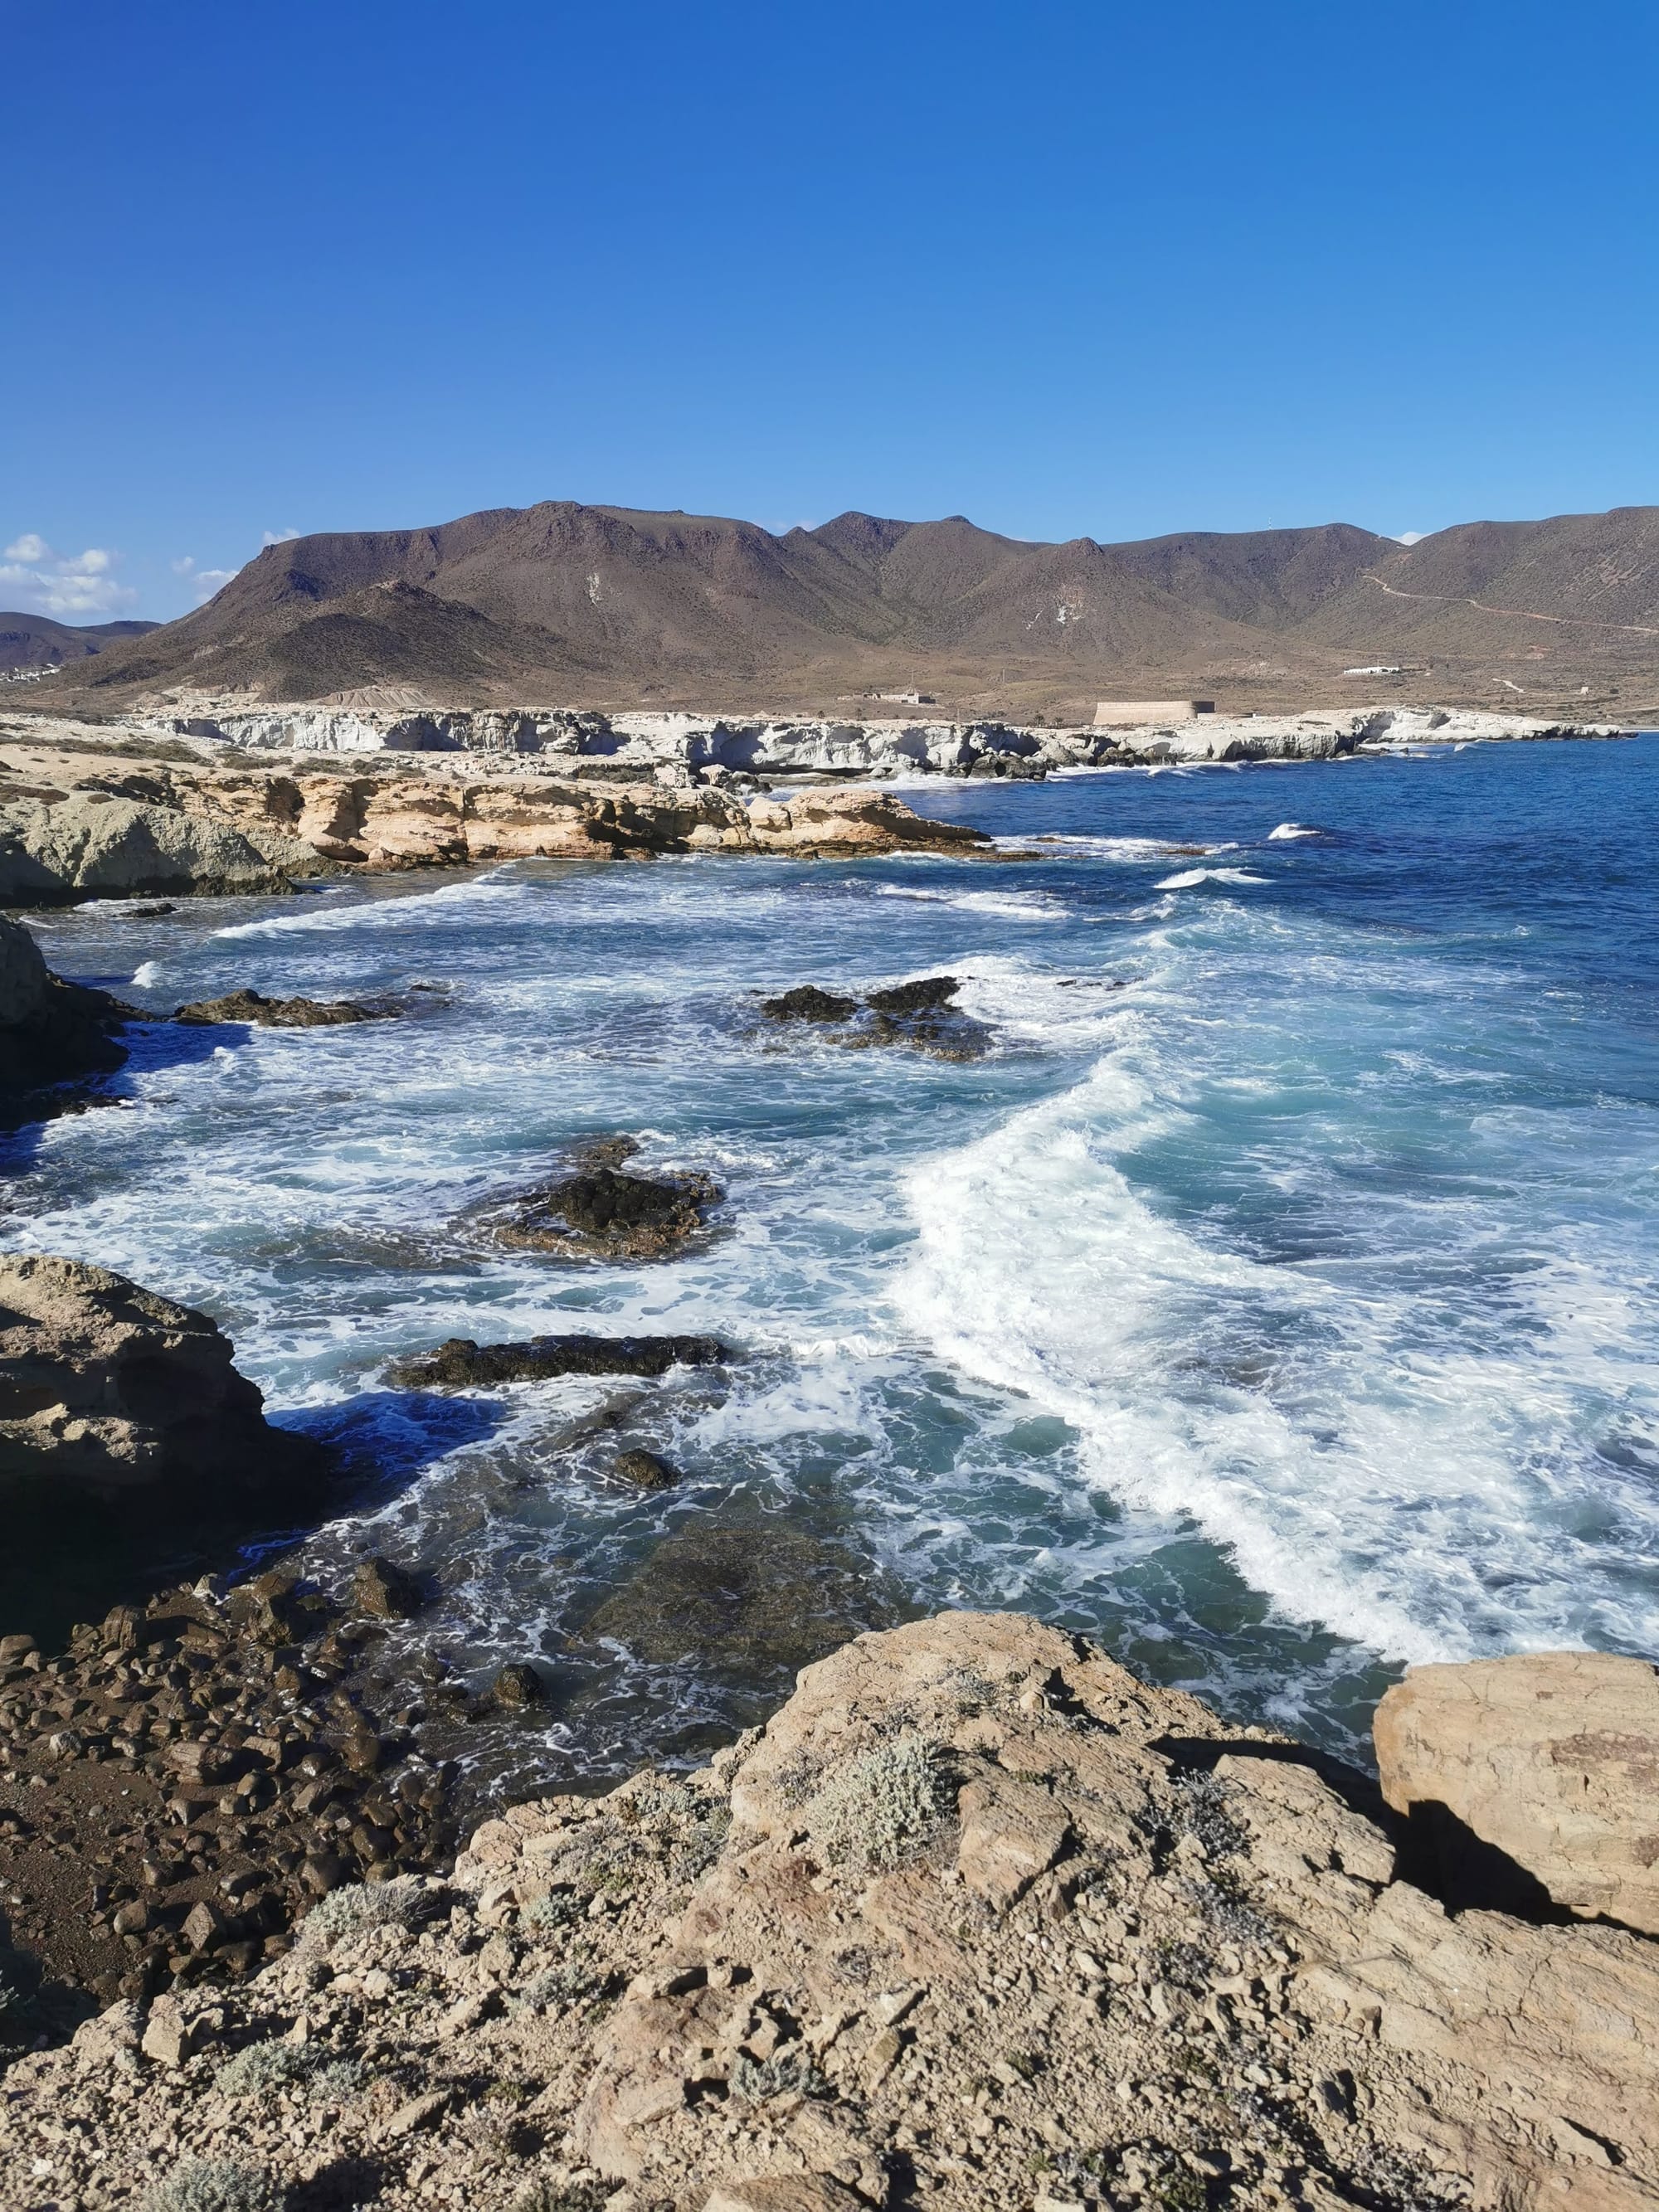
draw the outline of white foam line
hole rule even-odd
[[[1194,869],[1180,872],[1162,879],[1153,887],[1165,891],[1194,888],[1206,882],[1214,882],[1235,885],[1261,884],[1270,882],[1271,878],[1238,869],[1224,868],[1220,869]]]
[[[1142,1201],[1115,1161],[1179,1131],[1186,1117],[1118,1054],[1067,1095],[1024,1110],[979,1143],[925,1163],[908,1186],[919,1244],[893,1291],[898,1311],[940,1355],[984,1382],[1020,1394],[1076,1429],[1085,1476],[1128,1504],[1197,1523],[1290,1620],[1322,1625],[1399,1660],[1464,1657],[1500,1632],[1508,1643],[1574,1643],[1583,1594],[1553,1532],[1556,1511],[1577,1496],[1571,1480],[1540,1468],[1537,1423],[1565,1436],[1574,1419],[1565,1384],[1545,1375],[1522,1393],[1511,1354],[1414,1346],[1415,1291],[1358,1295],[1311,1271],[1260,1263],[1208,1245]],[[1514,1568],[1514,1593],[1498,1613],[1487,1578],[1494,1558]],[[1235,1369],[1268,1379],[1233,1382]]]
[[[531,888],[520,881],[507,880],[504,868],[461,884],[451,884],[434,890],[367,899],[346,908],[272,916],[259,921],[229,926],[211,933],[217,939],[240,939],[299,933],[334,933],[360,929],[400,928],[425,922],[434,906],[470,906],[504,898],[522,898]]]

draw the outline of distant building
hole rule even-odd
[[[1093,720],[1097,726],[1124,726],[1182,721],[1216,711],[1213,700],[1154,700],[1151,701],[1104,701],[1097,702]]]
[[[931,705],[937,703],[934,696],[925,694],[916,690],[880,692],[874,695],[878,702],[905,704],[913,706]]]

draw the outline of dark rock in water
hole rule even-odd
[[[265,1423],[261,1392],[233,1365],[233,1347],[209,1316],[145,1290],[110,1271],[65,1258],[31,1256],[0,1259],[0,1480],[57,1490],[67,1485],[102,1493],[196,1490],[204,1484],[244,1491],[316,1470],[321,1457],[317,1447]]]
[[[156,918],[170,915],[177,910],[173,902],[162,901],[135,904],[121,910],[115,918],[123,920]]]
[[[360,1612],[380,1619],[410,1619],[420,1607],[423,1595],[419,1581],[378,1555],[360,1565],[353,1577],[352,1597]]]
[[[807,985],[761,1003],[761,1012],[770,1019],[810,1021],[836,1027],[835,1043],[850,1049],[903,1045],[935,1057],[966,1060],[982,1057],[992,1042],[992,1031],[950,1004],[961,987],[957,978],[941,975],[871,992],[863,1001],[834,996]]]
[[[543,1251],[560,1257],[614,1260],[656,1259],[672,1255],[704,1227],[706,1212],[725,1195],[711,1177],[697,1172],[652,1178],[627,1174],[611,1165],[589,1166],[516,1200],[510,1218],[494,1225],[495,1240],[512,1248]]]
[[[538,1674],[527,1664],[513,1664],[500,1669],[491,1686],[491,1696],[497,1705],[511,1710],[520,1710],[546,1702],[546,1690]]]
[[[893,1625],[902,1609],[875,1570],[843,1545],[766,1522],[726,1527],[693,1526],[659,1541],[631,1580],[606,1600],[586,1625],[586,1640],[615,1639],[641,1661],[666,1666],[685,1663],[750,1686],[777,1683],[869,1628]]]
[[[660,1376],[674,1365],[718,1365],[732,1357],[726,1346],[713,1337],[683,1335],[611,1338],[581,1335],[546,1335],[522,1341],[479,1346],[471,1340],[451,1339],[429,1355],[392,1367],[387,1378],[398,1387],[415,1389],[492,1387],[511,1382],[546,1380],[568,1375]]]
[[[612,1473],[623,1480],[647,1490],[661,1490],[674,1486],[681,1478],[678,1470],[658,1455],[642,1449],[623,1452],[613,1463]]]
[[[56,1088],[117,1070],[127,1059],[127,1048],[116,1034],[136,1014],[105,993],[65,981],[49,970],[31,933],[21,925],[0,916],[0,1129],[63,1112],[80,1103],[77,1091]]]
[[[960,988],[959,979],[951,975],[939,975],[914,981],[867,994],[866,1003],[874,1012],[897,1017],[912,1016],[944,1007],[954,999]]]
[[[848,1042],[865,1045],[901,1045],[937,1059],[967,1062],[984,1057],[990,1048],[993,1033],[988,1026],[948,1007],[941,1012],[927,1012],[908,1018],[877,1014],[868,1029]]]
[[[802,1021],[819,1023],[840,1023],[850,1019],[859,1009],[856,999],[824,991],[814,985],[799,986],[777,996],[762,1000],[760,1011],[767,1018],[777,1021]]]
[[[359,1001],[317,1002],[301,997],[274,1000],[249,988],[212,1000],[194,1002],[177,1008],[171,1018],[176,1023],[195,1026],[240,1024],[283,1028],[302,1028],[351,1024],[395,1018],[403,1009],[391,999]]]

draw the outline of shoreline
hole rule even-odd
[[[545,1796],[499,1809],[441,1870],[329,1887],[292,1936],[230,1944],[205,1899],[191,1908],[171,1988],[123,1997],[12,2060],[0,2123],[4,2212],[99,2212],[141,2202],[161,2165],[182,2207],[469,2203],[496,2212],[888,2212],[930,2200],[969,2212],[1370,2206],[1515,2212],[1566,2200],[1591,2212],[1637,2212],[1659,2197],[1659,1956],[1637,1852],[1642,1797],[1613,1759],[1562,1742],[1572,1716],[1528,1734],[1526,1701],[1573,1686],[1574,1654],[1420,1670],[1377,1723],[1384,1790],[1273,1729],[1230,1729],[1197,1698],[1150,1686],[1091,1644],[1016,1613],[955,1612],[842,1644],[806,1669],[768,1723],[684,1772],[641,1771],[602,1796]],[[1515,1844],[1553,1887],[1519,1898],[1439,1847],[1415,1811],[1436,1795],[1467,1807],[1479,1836]],[[1524,1822],[1550,1814],[1561,1759],[1598,1791],[1586,1857],[1565,1856]],[[1659,1699],[1651,1667],[1595,1662],[1578,1691],[1601,1711],[1639,1724]],[[1486,1804],[1461,1711],[1472,1695],[1515,1770],[1503,1808]],[[1600,1850],[1631,1869],[1621,1919],[1559,1905]]]

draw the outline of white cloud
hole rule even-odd
[[[170,562],[173,573],[191,581],[196,592],[196,603],[198,606],[215,595],[222,586],[240,571],[233,568],[198,568],[193,556],[186,556]]]
[[[292,527],[285,527],[277,531],[266,530],[263,535],[262,544],[266,547],[297,539],[301,534],[298,530]]]
[[[109,549],[93,547],[74,556],[58,553],[39,533],[23,532],[7,544],[0,568],[0,592],[16,596],[26,611],[73,621],[106,617],[135,604],[139,594],[115,579],[119,556]]]
[[[1410,546],[1422,541],[1428,533],[1416,531],[1412,531],[1396,534],[1396,542],[1407,546]]]

